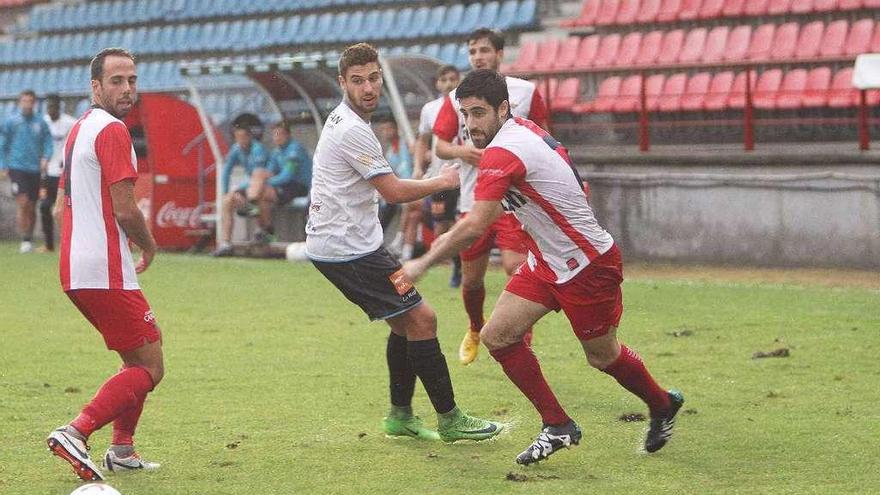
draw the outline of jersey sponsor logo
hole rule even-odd
[[[150,323],[154,323],[155,325],[156,318],[154,312],[151,310],[149,310],[144,313],[144,317],[143,318],[145,322]]]
[[[394,286],[399,295],[404,296],[408,292],[414,288],[413,284],[408,278],[402,268],[389,276],[389,279]]]
[[[501,200],[502,208],[506,211],[513,211],[518,208],[525,206],[528,202],[527,198],[517,191],[510,190],[505,193],[505,197]]]
[[[200,218],[202,211],[201,206],[191,207],[178,206],[174,201],[169,201],[162,205],[159,209],[156,216],[156,222],[157,226],[163,228],[174,227],[183,228],[187,227],[196,228],[200,226]]]
[[[337,125],[343,120],[342,116],[335,112],[332,112],[328,117],[327,122],[331,125]]]
[[[579,263],[575,258],[571,258],[567,260],[566,264],[570,270],[573,270],[579,267]]]

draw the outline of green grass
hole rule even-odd
[[[564,406],[585,430],[582,445],[534,468],[518,468],[512,460],[536,435],[540,418],[484,350],[476,364],[464,369],[454,358],[466,321],[457,292],[446,287],[447,268],[436,269],[418,287],[438,312],[441,342],[449,362],[459,404],[470,412],[510,422],[510,432],[483,444],[445,444],[386,439],[378,428],[387,406],[387,378],[384,358],[385,324],[370,323],[309,265],[272,261],[162,255],[140,281],[164,332],[167,378],[150,397],[136,438],[142,454],[163,463],[161,471],[113,477],[110,482],[125,495],[351,493],[403,494],[552,493],[866,493],[880,489],[876,463],[880,448],[880,386],[880,292],[871,289],[631,278],[625,284],[625,310],[620,339],[639,351],[661,385],[683,389],[687,400],[672,443],[654,456],[638,452],[646,424],[619,421],[620,414],[645,411],[643,405],[609,377],[589,368],[563,317],[553,314],[537,325],[534,344],[545,373]],[[0,494],[67,494],[78,485],[67,467],[47,453],[43,440],[50,430],[70,420],[119,363],[59,289],[56,258],[49,255],[18,255],[13,244],[0,244]],[[436,424],[427,399],[419,386],[414,406],[428,424]],[[789,358],[751,359],[754,352],[790,347]],[[99,431],[90,441],[99,457],[107,445],[110,431]],[[501,288],[504,276],[495,270],[489,274],[490,302]],[[526,474],[526,482],[507,481],[507,473]],[[691,336],[675,337],[670,333],[690,329]]]

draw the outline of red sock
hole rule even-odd
[[[148,392],[154,388],[151,376],[143,367],[131,367],[123,369],[104,383],[89,404],[85,405],[80,415],[70,424],[86,437],[112,421],[121,414],[143,402]]]
[[[483,308],[485,297],[485,287],[483,286],[476,289],[469,289],[463,288],[462,293],[465,309],[468,315],[470,322],[470,329],[473,331],[478,331],[484,326]]]
[[[530,348],[522,342],[500,349],[490,351],[491,355],[498,361],[509,378],[533,404],[541,416],[544,424],[551,425],[562,425],[571,420],[559,403],[542,374],[539,363]]]
[[[124,411],[113,420],[113,427],[111,445],[133,445],[133,437],[145,403],[146,396],[142,396],[144,397],[134,406]]]
[[[663,413],[670,406],[668,394],[655,381],[636,352],[621,344],[621,352],[619,356],[613,363],[602,370],[613,377],[626,389],[643,400],[648,406],[652,417]]]

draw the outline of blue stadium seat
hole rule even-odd
[[[439,44],[433,43],[432,44],[426,45],[422,52],[423,55],[433,58],[438,59],[439,55],[440,48]]]
[[[520,3],[515,22],[513,26],[520,29],[524,29],[536,27],[540,24],[539,23],[536,0],[524,0]]]
[[[468,48],[465,44],[458,44],[453,46],[457,47],[456,48],[456,52],[455,59],[451,63],[457,67],[462,70],[467,70],[470,66]]]
[[[469,5],[463,12],[461,21],[450,34],[457,35],[464,35],[468,34],[484,23],[482,11],[484,6],[478,2],[476,2]],[[495,14],[492,15],[494,21]]]
[[[363,33],[363,25],[365,24],[366,14],[364,10],[359,10],[350,15],[347,25],[343,31],[339,33],[338,40],[342,42],[351,42],[360,37],[361,33]]]
[[[492,27],[496,26],[496,22],[500,9],[500,5],[498,1],[492,1],[483,5],[480,14],[480,16],[475,27],[488,26]]]
[[[227,37],[225,41],[227,47],[233,50],[238,49],[239,41],[242,39],[242,35],[244,27],[244,21],[236,20],[231,23],[227,32]]]
[[[321,42],[325,42],[330,39],[332,30],[334,25],[334,20],[336,16],[333,13],[327,12],[320,15],[318,19],[314,34],[312,39],[308,41],[312,43]]]
[[[440,5],[432,8],[428,18],[430,22],[426,22],[421,31],[416,35],[420,37],[430,37],[437,36],[444,22],[446,15],[447,7],[444,5]]]
[[[438,58],[443,64],[455,64],[456,60],[458,44],[454,43],[450,43],[442,46],[439,51]]]
[[[318,20],[318,16],[315,14],[310,14],[302,19],[299,29],[294,38],[294,44],[302,44],[311,42],[315,34],[316,27]]]
[[[228,21],[223,21],[216,24],[214,30],[210,39],[206,41],[204,48],[206,50],[212,50],[228,46],[227,42],[231,28],[232,22]]]
[[[462,4],[455,4],[448,9],[444,18],[439,28],[438,34],[446,36],[456,34],[458,33],[459,26],[462,25],[465,8]]]
[[[324,34],[323,39],[324,42],[331,43],[339,42],[348,28],[349,21],[351,14],[344,10],[333,17],[331,25]]]
[[[427,26],[430,22],[434,22],[429,17],[431,13],[431,9],[428,7],[420,7],[414,12],[412,20],[408,29],[402,32],[404,38],[415,38],[421,36],[421,33],[427,30]]]
[[[296,39],[302,23],[302,17],[297,14],[286,19],[283,30],[279,34],[279,45],[288,45],[293,44]]]
[[[371,10],[367,12],[362,25],[362,33],[373,33],[378,29],[381,15],[379,10]]]
[[[373,36],[377,39],[390,39],[397,36],[391,30],[395,23],[395,19],[397,14],[395,10],[392,9],[382,10],[378,22],[378,26]]]
[[[408,7],[403,9],[396,11],[394,22],[388,32],[390,40],[392,39],[404,37],[410,26],[413,18],[414,8]]]
[[[281,44],[284,26],[287,18],[280,16],[273,18],[269,25],[265,40],[265,45],[270,46],[276,46]]]
[[[508,29],[516,23],[519,5],[518,0],[506,0],[502,5],[498,14],[492,26],[498,29],[503,30]]]

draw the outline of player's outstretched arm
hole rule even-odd
[[[401,179],[392,173],[383,174],[369,179],[372,184],[388,203],[406,203],[418,200],[438,192],[459,187],[460,181],[457,165],[445,164],[437,176],[429,179],[416,180],[410,179]]]
[[[436,153],[439,158],[444,159],[460,159],[472,165],[477,166],[484,151],[471,145],[457,145],[440,137],[435,134],[436,144]]]
[[[144,218],[137,206],[134,196],[134,180],[123,180],[109,185],[114,216],[127,235],[142,251],[142,257],[136,266],[136,272],[140,273],[147,269],[154,258],[157,248],[155,241],[147,226]]]

